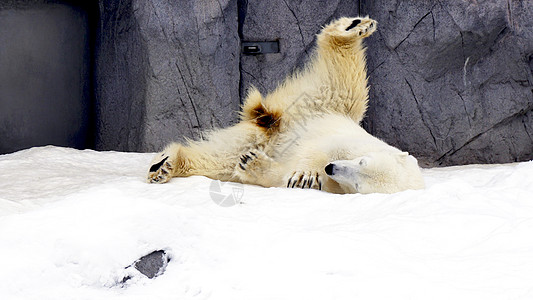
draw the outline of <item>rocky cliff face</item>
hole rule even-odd
[[[368,40],[371,107],[366,120],[369,131],[389,142],[413,153],[429,166],[475,163],[498,163],[533,159],[533,84],[532,69],[533,41],[533,3],[529,1],[509,1],[494,0],[482,2],[465,1],[365,1],[364,10],[379,22],[379,33]]]
[[[100,4],[101,18],[98,43],[97,78],[97,94],[99,121],[97,148],[104,149],[147,151],[158,150],[171,140],[179,140],[183,137],[200,138],[202,130],[227,126],[236,121],[239,104],[239,64],[240,42],[238,34],[237,6],[235,1],[164,1],[152,0],[146,1],[128,0],[122,1],[102,0]]]
[[[533,1],[492,0],[480,2],[443,0],[439,1],[298,1],[280,0],[268,1],[250,0],[218,1],[100,0],[101,16],[97,52],[96,94],[99,120],[97,144],[98,149],[156,151],[172,140],[178,140],[183,136],[198,138],[203,130],[230,125],[236,121],[240,102],[248,86],[253,84],[263,92],[273,89],[280,80],[305,63],[314,45],[314,37],[322,25],[339,16],[369,15],[379,22],[378,32],[367,40],[370,89],[370,106],[364,126],[373,134],[419,157],[423,165],[428,166],[474,163],[494,163],[533,159],[533,61]],[[241,41],[278,41],[281,52],[248,56],[241,53]]]

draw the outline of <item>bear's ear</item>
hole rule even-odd
[[[407,152],[401,152],[397,154],[396,155],[396,159],[401,163],[405,162],[405,160],[406,160],[408,156],[409,158],[409,153]]]
[[[409,152],[400,152],[402,153],[398,153],[396,157],[397,157],[397,160],[401,163],[405,163],[403,162],[409,161],[413,163],[418,164],[418,162],[416,158],[408,153]]]

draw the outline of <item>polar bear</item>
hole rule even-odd
[[[365,51],[362,41],[376,30],[377,22],[367,17],[339,18],[325,26],[317,36],[317,47],[305,68],[289,77],[272,92],[264,96],[255,88],[250,89],[242,107],[240,122],[229,128],[214,130],[206,134],[204,139],[197,141],[188,140],[186,144],[172,143],[154,158],[148,173],[148,183],[164,183],[175,177],[202,175],[213,179],[259,185],[268,187],[310,188],[336,193],[390,193],[411,189],[419,189],[425,186],[416,158],[368,134],[360,125],[367,108],[368,94]]]

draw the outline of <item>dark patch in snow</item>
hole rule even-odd
[[[169,255],[163,250],[158,250],[150,253],[140,258],[131,265],[126,268],[130,268],[132,266],[136,269],[141,273],[151,279],[160,275],[163,274],[170,259]],[[129,275],[123,278],[122,283],[124,283],[132,277]]]

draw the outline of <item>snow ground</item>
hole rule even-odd
[[[477,165],[423,170],[427,188],[420,191],[408,191],[391,195],[335,195],[317,191],[259,187],[227,183],[217,192],[217,182],[202,177],[176,178],[166,185],[145,184],[145,174],[153,154],[84,151],[48,146],[0,156],[0,299],[11,299],[321,299],[533,299],[533,161],[515,164],[482,166]],[[160,249],[168,250],[172,259],[163,275],[151,280],[126,267],[141,256]],[[236,200],[243,202],[236,205],[218,205],[221,200]],[[134,277],[124,284],[120,283],[126,274]]]

